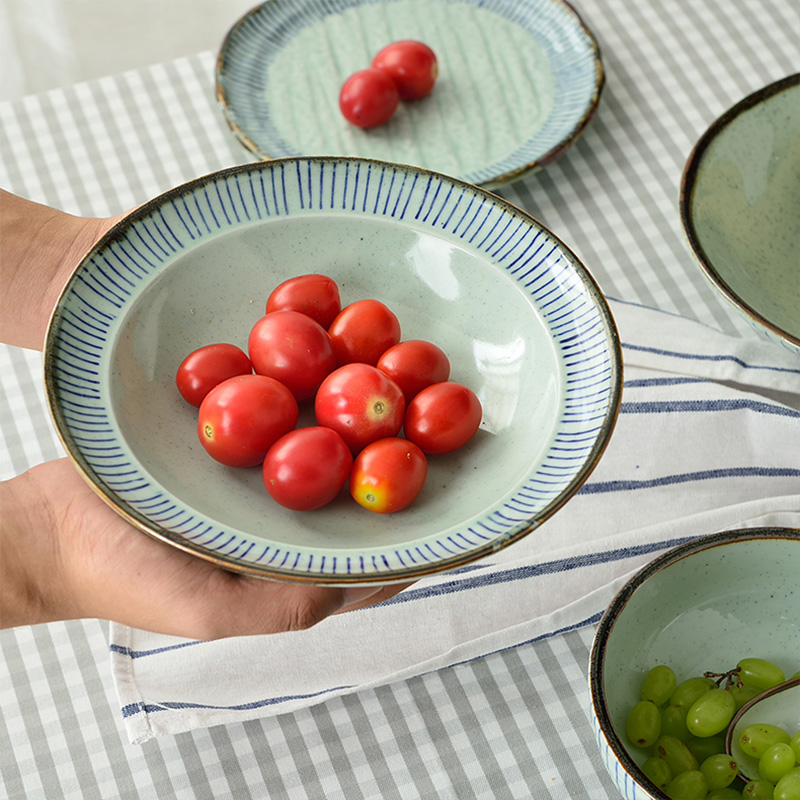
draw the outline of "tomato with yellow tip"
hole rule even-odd
[[[355,501],[365,508],[376,513],[389,513],[402,510],[416,500],[423,488],[427,477],[428,467],[426,456],[418,446],[405,438],[389,437],[368,444],[356,457],[351,471],[349,487],[351,495]]]

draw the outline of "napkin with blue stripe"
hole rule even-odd
[[[685,541],[723,530],[765,526],[800,527],[800,356],[758,337],[733,338],[695,321],[625,302],[610,300],[623,346],[625,377],[619,420],[607,451],[580,491],[554,516],[526,538],[489,558],[448,574],[422,580],[382,605],[335,615],[308,631],[207,642],[188,641],[113,624],[110,629],[112,669],[126,732],[135,744],[156,736],[297,710],[336,696],[408,678],[597,622],[611,599],[633,573],[661,553]]]

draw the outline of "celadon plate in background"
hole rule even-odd
[[[692,252],[707,278],[755,329],[771,340],[800,355],[800,72],[753,92],[718,118],[704,133],[688,159],[682,179],[680,205],[682,223]]]
[[[260,158],[313,155],[359,156],[418,166],[451,175],[487,188],[495,188],[558,159],[583,131],[595,112],[605,79],[597,41],[571,6],[561,0],[339,0],[319,3],[312,0],[271,0],[253,9],[233,26],[222,45],[217,64],[217,95],[226,120],[241,143]],[[339,112],[338,97],[342,83],[351,73],[368,67],[374,55],[387,44],[398,39],[419,39],[433,48],[439,61],[439,78],[432,94],[419,101],[401,103],[391,122],[365,131],[350,125]]]
[[[45,348],[45,378],[49,407],[67,453],[100,496],[143,532],[230,569],[257,576],[330,584],[392,582],[454,568],[490,554],[534,532],[576,492],[599,460],[610,437],[619,408],[621,363],[617,333],[605,300],[581,263],[555,235],[509,203],[472,185],[426,171],[369,160],[314,158],[255,162],[194,180],[135,209],[87,255],[65,288],[49,325]],[[245,348],[250,327],[264,314],[267,294],[287,277],[310,272],[323,272],[338,281],[343,303],[378,297],[398,314],[404,337],[435,341],[450,356],[452,379],[474,388],[484,408],[482,426],[470,444],[450,455],[429,458],[429,480],[415,504],[396,514],[375,514],[358,506],[345,492],[331,504],[313,512],[294,512],[274,504],[264,488],[260,468],[232,470],[211,460],[196,437],[197,410],[183,401],[174,383],[181,359],[200,345],[227,340]],[[301,409],[301,424],[314,424],[309,407]]]

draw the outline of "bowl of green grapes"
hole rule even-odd
[[[755,528],[722,532],[687,541],[650,562],[622,587],[604,614],[597,629],[590,656],[589,683],[595,737],[604,763],[621,794],[628,800],[800,800],[800,528]]]

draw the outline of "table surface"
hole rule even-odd
[[[435,673],[325,702],[300,712],[131,744],[126,740],[110,673],[106,622],[89,620],[14,629],[0,634],[0,796],[11,798],[433,798],[582,798],[615,800],[618,794],[601,761],[590,729],[586,676],[593,629],[588,626]],[[713,291],[696,267],[684,241],[677,210],[680,176],[693,144],[716,117],[748,93],[800,69],[800,5],[793,0],[580,0],[575,6],[600,43],[607,80],[597,116],[579,141],[559,162],[498,192],[550,227],[577,253],[606,294],[689,316],[738,336],[756,336]],[[227,131],[212,92],[215,52],[207,51],[0,103],[0,186],[73,213],[91,215],[118,213],[186,180],[250,158]],[[1,478],[62,454],[43,403],[40,354],[0,346]]]

